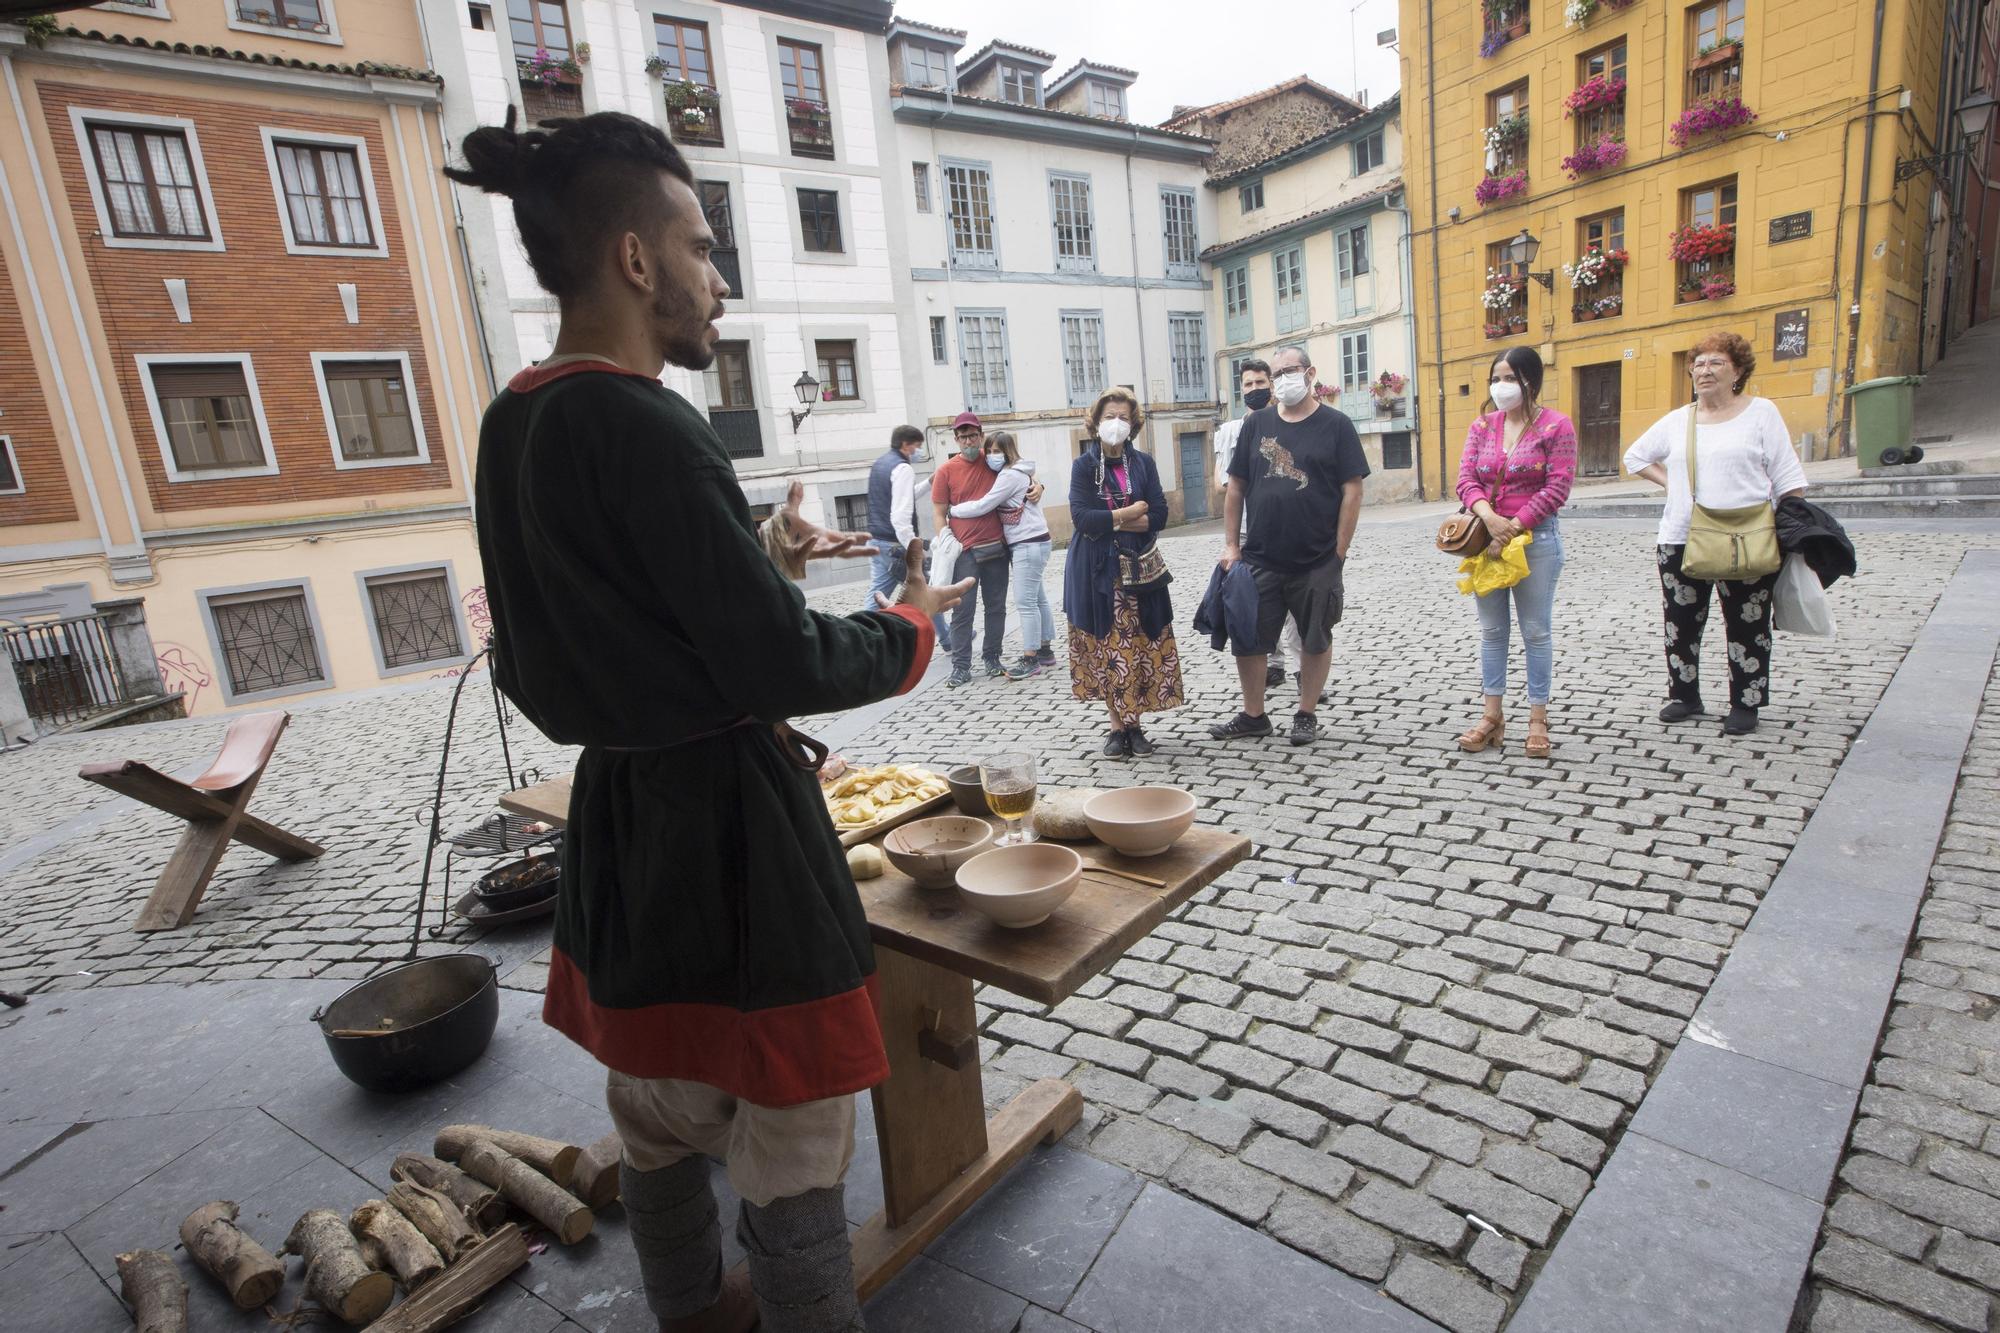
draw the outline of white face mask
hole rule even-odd
[[[1098,438],[1103,444],[1114,448],[1122,445],[1130,438],[1131,430],[1130,423],[1122,419],[1108,417],[1101,420],[1097,433]]]
[[[1489,384],[1489,393],[1495,405],[1503,411],[1510,411],[1520,406],[1524,397],[1522,388],[1517,382],[1505,381],[1494,381]]]
[[[1306,377],[1303,371],[1288,371],[1278,375],[1274,380],[1273,393],[1282,406],[1291,407],[1304,400],[1308,393]]]

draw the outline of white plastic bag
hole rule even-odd
[[[930,564],[927,576],[928,583],[935,588],[953,583],[953,572],[962,550],[961,544],[948,526],[932,536],[930,547]]]
[[[1780,631],[1830,638],[1835,634],[1834,620],[1823,589],[1817,576],[1801,555],[1795,553],[1785,556],[1774,591],[1774,626]]]

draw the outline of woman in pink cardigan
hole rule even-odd
[[[1494,555],[1522,531],[1534,533],[1527,550],[1529,576],[1514,586],[1476,598],[1481,635],[1480,664],[1484,709],[1482,719],[1457,739],[1461,750],[1477,752],[1503,744],[1511,608],[1518,618],[1526,655],[1529,719],[1525,753],[1532,758],[1547,758],[1550,752],[1547,712],[1553,677],[1552,611],[1556,585],[1564,560],[1557,515],[1569,495],[1576,464],[1576,434],[1570,418],[1537,402],[1543,383],[1543,363],[1534,349],[1514,346],[1493,362],[1489,392],[1496,410],[1481,415],[1472,423],[1459,467],[1457,493],[1462,503],[1485,523]]]

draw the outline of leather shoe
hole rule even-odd
[[[1132,754],[1131,733],[1120,729],[1111,731],[1108,735],[1101,752],[1104,757],[1114,759],[1130,758]]]
[[[1732,708],[1725,718],[1722,730],[1726,735],[1745,735],[1757,729],[1759,716],[1757,709],[1738,706]]]
[[[1707,711],[1698,699],[1692,703],[1679,700],[1672,700],[1661,709],[1658,715],[1661,721],[1671,723],[1683,721],[1691,717],[1703,716]]]

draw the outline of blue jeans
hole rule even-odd
[[[1033,655],[1044,646],[1052,645],[1055,629],[1053,610],[1044,586],[1044,572],[1053,550],[1051,541],[1034,541],[1012,547],[1010,553],[1010,577],[1020,624],[1020,636],[1024,656]]]
[[[1510,629],[1510,605],[1518,618],[1527,661],[1527,694],[1529,706],[1544,706],[1551,700],[1553,669],[1552,611],[1557,581],[1565,559],[1557,520],[1552,516],[1532,531],[1534,539],[1527,547],[1529,574],[1521,583],[1476,598],[1481,637],[1480,654],[1482,693],[1492,698],[1506,695]]]
[[[905,582],[907,562],[906,551],[892,541],[884,542],[877,539],[879,550],[871,559],[871,575],[869,587],[864,599],[863,610],[879,610],[875,596],[878,592],[886,596],[892,596],[898,584]],[[949,651],[950,646],[949,627],[945,615],[933,616],[938,648]]]

